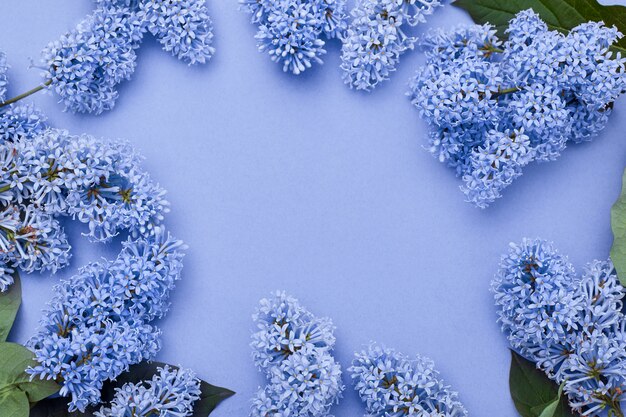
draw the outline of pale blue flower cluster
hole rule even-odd
[[[396,351],[377,344],[372,344],[366,350],[356,354],[350,369],[355,388],[366,405],[367,416],[376,417],[428,416],[437,417],[464,417],[468,414],[463,406],[459,401],[457,393],[452,391],[444,383],[439,374],[435,369],[432,361],[419,355],[415,358],[409,358]]]
[[[182,60],[190,64],[205,63],[212,57],[215,51],[213,45],[213,26],[204,0],[139,0],[139,15],[141,20],[145,22],[147,30],[159,40],[165,50]]]
[[[317,318],[301,306],[297,300],[283,292],[278,292],[270,299],[263,299],[253,318],[259,330],[253,334],[251,344],[255,363],[265,374],[269,383],[264,389],[260,389],[253,401],[251,417],[279,416],[302,417],[327,417],[331,406],[339,399],[344,388],[341,382],[341,368],[332,355],[335,339],[333,334],[334,328],[329,318]]]
[[[139,383],[127,383],[117,389],[114,398],[108,407],[103,407],[95,413],[95,417],[185,417],[193,415],[193,405],[201,396],[200,381],[191,370],[170,368],[169,365],[158,369],[159,373],[153,376],[151,380],[143,381]]]
[[[146,31],[152,33],[162,44],[165,50],[190,64],[206,62],[215,53],[212,44],[212,25],[204,0],[182,0],[174,1],[140,0],[134,1],[100,0],[95,11],[57,41],[52,42],[42,51],[43,77],[59,96],[66,109],[73,112],[98,114],[113,108],[118,97],[118,86],[122,81],[130,79],[136,67],[136,52]]]
[[[47,121],[47,117],[38,109],[31,104],[14,104],[3,108],[0,112],[0,147],[7,142],[16,142],[25,138],[31,138],[43,133],[48,126]]]
[[[7,73],[9,67],[7,62],[6,55],[3,51],[0,51],[0,102],[2,102],[6,99],[7,87],[8,84]]]
[[[136,49],[142,36],[142,29],[136,13],[126,8],[105,5],[99,7],[73,30],[65,34],[58,40],[50,43],[42,52],[43,76],[59,96],[66,109],[78,113],[91,113],[98,114],[113,108],[118,97],[118,84],[131,78],[136,66]]]
[[[436,8],[442,4],[439,0],[359,0],[356,6],[351,12],[352,20],[343,39],[341,68],[343,72],[343,81],[351,87],[360,90],[370,90],[374,88],[381,82],[388,79],[391,72],[395,71],[401,55],[406,51],[414,47],[416,38],[407,33],[407,28],[425,21],[425,16],[432,14]]]
[[[512,348],[520,354],[533,362],[558,384],[564,383],[572,407],[586,416],[598,415],[602,410],[620,410],[626,388],[626,323],[622,310],[622,301],[624,290],[619,283],[611,261],[594,261],[586,266],[581,277],[577,276],[572,265],[547,241],[525,239],[519,244],[511,244],[510,252],[502,258],[499,272],[492,284],[498,311],[498,318]]]
[[[122,230],[128,230],[134,237],[151,235],[162,223],[164,213],[168,211],[168,203],[164,198],[165,191],[152,181],[147,173],[140,168],[141,158],[128,143],[121,141],[102,141],[88,135],[74,136],[63,130],[48,129],[33,137],[13,142],[6,142],[3,146],[3,161],[2,179],[11,202],[30,206],[47,215],[69,215],[89,226],[88,236],[97,241],[108,241]]]
[[[590,139],[605,127],[614,102],[626,88],[625,59],[609,50],[610,46],[623,35],[614,28],[605,27],[602,23],[591,22],[579,25],[568,34],[548,30],[547,25],[531,10],[519,12],[509,23],[507,42],[498,41],[495,30],[490,25],[461,27],[451,32],[436,31],[424,41],[428,63],[410,82],[410,99],[431,126],[430,151],[441,161],[454,168],[464,182],[462,189],[469,201],[484,208],[501,196],[502,190],[522,174],[522,168],[532,161],[550,161],[557,158],[568,142],[578,142]]]
[[[160,348],[160,331],[149,323],[162,316],[169,310],[168,295],[181,275],[183,243],[160,231],[149,237],[126,241],[116,260],[89,264],[81,269],[78,275],[61,282],[55,289],[55,296],[42,316],[38,333],[27,343],[34,352],[38,365],[28,370],[32,377],[56,380],[61,386],[60,395],[70,397],[69,409],[84,411],[87,406],[100,402],[100,391],[105,381],[113,380],[132,365],[153,358]]]
[[[328,39],[341,36],[345,28],[345,0],[240,0],[243,10],[250,14],[252,23],[258,25],[258,30],[255,36],[258,42],[259,51],[268,53],[273,61],[282,63],[284,71],[300,74],[315,63],[322,63],[321,55],[326,54],[324,37]]]

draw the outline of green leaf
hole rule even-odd
[[[613,244],[610,253],[611,260],[612,260],[622,285],[626,285],[626,171],[625,171],[622,178],[622,190],[618,199],[611,208],[611,226],[614,237]]]
[[[28,417],[30,408],[27,395],[23,391],[17,390],[12,390],[0,393],[0,411],[2,411],[2,417]]]
[[[120,387],[127,383],[139,383],[146,380],[149,380],[158,373],[158,368],[162,368],[166,366],[177,369],[178,367],[158,362],[143,362],[139,364],[131,366],[128,371],[119,376],[115,381],[107,381],[102,390],[102,401],[106,403],[110,402],[113,398],[115,394],[115,389]],[[205,381],[201,381],[201,393],[200,398],[194,405],[194,412],[192,417],[207,417],[223,400],[235,394],[234,392],[227,389],[211,385]],[[92,416],[95,410],[91,410],[84,414],[76,413],[69,413],[67,410],[67,400],[62,398],[57,398],[53,399],[47,399],[37,404],[33,411],[33,417],[88,417]]]
[[[557,411],[559,407],[562,403],[562,395],[564,384],[561,384],[560,388],[559,386],[557,397],[550,403],[546,405],[543,405],[539,407],[535,407],[531,410],[534,412],[540,412],[539,417],[554,417],[557,415]]]
[[[511,396],[517,410],[522,417],[575,417],[565,400],[562,396],[562,387],[559,387],[545,375],[545,373],[537,369],[534,363],[527,360],[511,350],[512,356],[509,381]]]
[[[12,284],[6,292],[0,294],[0,342],[5,342],[13,325],[16,315],[21,303],[21,282],[17,271],[14,275],[14,284]]]
[[[505,30],[508,26],[508,22],[517,12],[531,8],[544,20],[550,29],[567,32],[582,23],[590,21],[604,21],[607,26],[616,26],[622,33],[626,33],[626,6],[602,6],[595,0],[457,0],[453,4],[469,12],[473,20],[478,24],[490,23],[496,27],[500,36],[505,37]],[[626,53],[626,38],[622,38],[611,47],[615,51]]]
[[[37,363],[33,358],[33,353],[23,346],[18,344],[5,342],[0,342],[0,395],[4,395],[15,396],[14,391],[22,392],[26,397],[28,403],[35,403],[59,391],[60,387],[53,381],[35,379],[31,382],[30,377],[25,371],[28,367],[37,365]]]
[[[84,413],[81,413],[77,411],[73,412],[68,412],[68,399],[64,397],[59,397],[55,398],[47,398],[37,403],[31,410],[31,417],[93,417],[93,412],[90,410]]]

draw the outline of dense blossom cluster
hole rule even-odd
[[[331,354],[335,341],[333,334],[334,328],[330,319],[315,317],[301,306],[298,301],[282,292],[277,292],[272,299],[262,299],[259,308],[253,317],[258,327],[252,338],[253,357],[256,365],[264,372],[270,383],[254,397],[251,417],[282,416],[305,417],[327,417],[331,406],[340,398],[344,387],[341,382],[341,369]]]
[[[136,67],[136,50],[139,46],[145,32],[149,31],[162,43],[165,50],[190,64],[207,62],[214,52],[212,45],[212,25],[203,0],[158,1],[153,0],[100,0],[94,12],[58,40],[50,43],[42,52],[43,76],[59,96],[66,109],[80,113],[99,113],[112,109],[118,96],[117,85],[130,78]]]
[[[401,55],[408,49],[413,49],[416,38],[407,33],[407,28],[425,21],[425,16],[432,14],[435,8],[443,4],[438,0],[359,0],[356,7],[351,12],[352,20],[343,39],[341,67],[343,71],[343,81],[352,88],[363,90],[370,90],[374,88],[381,82],[388,79],[391,72],[395,71]]]
[[[443,382],[435,368],[433,362],[420,356],[413,359],[408,358],[396,351],[373,343],[366,350],[356,354],[350,371],[357,391],[362,399],[366,404],[367,415],[374,417],[429,416],[438,417],[467,417],[467,412],[457,397],[457,393],[452,391]]]
[[[0,267],[3,273],[0,277],[0,291],[5,291],[12,282],[11,268],[19,268],[26,272],[41,270],[55,271],[68,263],[70,247],[56,216],[68,215],[88,225],[87,235],[94,240],[107,241],[121,230],[128,230],[132,236],[149,236],[159,229],[168,206],[163,190],[151,180],[148,174],[139,167],[141,159],[126,142],[104,142],[87,135],[74,136],[65,131],[49,128],[44,130],[45,122],[31,106],[12,107],[0,115],[0,136],[3,140],[0,146]]]
[[[79,274],[55,286],[55,295],[43,315],[38,332],[28,343],[38,364],[26,370],[32,377],[53,380],[61,385],[60,395],[70,397],[69,410],[81,410],[98,403],[104,381],[115,379],[131,365],[154,357],[160,347],[160,332],[150,324],[168,311],[168,296],[181,274],[184,245],[164,231],[162,220],[169,207],[163,190],[139,167],[142,159],[127,142],[98,140],[88,135],[74,136],[63,130],[50,128],[42,114],[30,105],[11,104],[0,109],[0,291],[5,291],[13,281],[12,273],[18,268],[26,272],[38,270],[56,270],[67,265],[71,248],[56,217],[70,216],[88,225],[87,236],[96,241],[108,241],[123,230],[131,235],[115,260],[92,263],[80,269]],[[148,383],[149,391],[162,401],[162,408],[172,411],[178,399],[177,415],[188,412],[198,395],[198,380],[188,371],[180,372],[163,369],[159,377]],[[128,386],[123,389],[143,405],[147,404],[149,395],[141,388]],[[119,395],[105,415],[123,415],[123,394]],[[6,82],[6,62],[0,53],[0,84],[3,100]],[[89,98],[90,93],[78,89],[75,94]],[[98,21],[94,14],[86,24]],[[113,71],[110,65],[102,64]]]
[[[602,411],[612,410],[618,415],[623,415],[620,410],[626,388],[626,322],[621,310],[624,291],[618,281],[611,261],[594,261],[587,265],[581,277],[577,276],[572,265],[547,241],[525,239],[519,244],[511,244],[511,251],[502,258],[500,270],[492,284],[501,325],[513,349],[533,362],[557,383],[564,383],[572,407],[586,416],[598,415]]]
[[[503,189],[522,173],[522,168],[532,161],[550,161],[556,159],[567,143],[589,140],[605,126],[614,102],[626,88],[625,59],[608,48],[623,35],[614,28],[605,27],[602,23],[591,22],[579,25],[567,35],[548,29],[546,24],[531,9],[520,13],[508,24],[508,41],[501,43],[490,25],[461,27],[451,32],[436,31],[425,42],[428,64],[411,80],[409,94],[413,103],[431,126],[430,151],[441,161],[454,168],[464,182],[462,188],[469,201],[480,207],[485,207],[499,197]]]
[[[136,384],[132,383],[127,383],[117,390],[114,398],[108,407],[103,407],[95,413],[95,417],[155,417],[159,416],[186,417],[192,415],[194,403],[201,397],[200,381],[191,370],[170,368],[166,366],[158,369],[159,373],[153,376],[151,380],[141,382]]]
[[[116,260],[89,264],[81,269],[78,275],[61,282],[55,289],[55,296],[42,316],[38,333],[29,341],[29,346],[34,352],[38,365],[27,371],[34,377],[55,380],[62,385],[60,395],[71,397],[70,410],[83,410],[90,404],[98,403],[103,382],[115,379],[131,365],[153,358],[160,347],[159,337],[161,333],[149,323],[163,316],[168,310],[168,295],[179,278],[182,267],[182,243],[164,232],[158,232],[149,237],[126,241]]]
[[[4,101],[6,98],[7,89],[8,81],[7,77],[8,65],[5,52],[0,51],[0,102]]]
[[[240,0],[243,10],[251,14],[251,22],[259,26],[255,37],[258,42],[259,51],[268,53],[273,61],[283,63],[283,71],[289,71],[295,74],[299,74],[311,67],[314,62],[322,63],[321,55],[326,54],[324,37],[328,39],[340,36],[345,29],[345,0]]]
[[[159,40],[165,50],[189,64],[204,63],[211,58],[215,51],[213,45],[213,26],[204,0],[139,0],[139,17],[145,23],[147,30]]]

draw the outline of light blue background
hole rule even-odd
[[[168,191],[172,209],[166,220],[171,231],[189,244],[183,279],[173,295],[171,313],[160,324],[164,334],[160,360],[193,368],[203,379],[235,390],[239,394],[220,405],[214,417],[245,416],[256,388],[265,382],[252,364],[248,344],[252,328],[251,315],[259,299],[278,289],[286,289],[315,314],[331,316],[337,327],[337,357],[345,369],[354,351],[374,339],[409,354],[421,353],[434,359],[445,380],[454,387],[473,416],[516,416],[508,391],[509,352],[497,325],[489,284],[508,242],[538,236],[553,240],[578,269],[594,258],[607,258],[611,242],[609,210],[619,192],[626,156],[626,100],[619,101],[608,128],[592,143],[570,147],[557,162],[530,166],[499,202],[483,212],[464,202],[457,177],[422,148],[426,141],[426,127],[404,94],[407,80],[424,60],[418,51],[406,54],[392,80],[370,95],[351,91],[341,82],[339,44],[331,42],[324,63],[298,77],[288,75],[256,49],[253,27],[234,1],[218,0],[208,4],[215,26],[217,55],[206,67],[189,67],[164,52],[149,38],[139,51],[138,67],[132,81],[123,84],[117,108],[99,117],[64,114],[55,96],[39,94],[32,100],[46,111],[55,126],[105,137],[128,137],[146,157],[145,166]],[[0,4],[0,45],[12,63],[10,96],[25,91],[40,82],[39,70],[26,68],[44,46],[75,25],[93,7],[89,1],[3,0]],[[75,250],[71,267],[56,276],[23,276],[24,302],[10,340],[24,342],[35,331],[42,307],[51,297],[52,286],[92,259],[115,256],[120,246],[92,244],[80,236],[81,227],[67,226]],[[341,417],[359,417],[365,412],[345,374],[345,398],[332,412]],[[469,22],[467,15],[451,6],[432,16],[425,28]]]

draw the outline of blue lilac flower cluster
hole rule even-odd
[[[388,79],[391,72],[395,71],[401,55],[406,51],[413,48],[416,41],[415,37],[409,35],[405,29],[425,21],[425,16],[432,14],[435,8],[443,4],[438,0],[359,0],[356,7],[351,12],[352,20],[343,39],[341,67],[343,71],[343,81],[351,87],[360,90],[370,90],[374,88],[381,82]]]
[[[9,67],[7,61],[6,54],[0,50],[0,103],[6,99],[7,87],[8,84],[7,73]]]
[[[492,284],[498,311],[498,318],[512,348],[527,359],[532,361],[552,379],[560,384],[564,383],[571,407],[588,417],[612,410],[617,415],[622,415],[621,406],[626,388],[626,321],[622,312],[622,300],[625,289],[620,285],[611,261],[593,261],[585,267],[582,276],[577,276],[572,265],[548,241],[524,239],[520,244],[511,244],[510,252],[502,258],[499,272]]]
[[[67,265],[70,257],[68,241],[58,221],[50,214],[40,210],[27,202],[33,190],[32,173],[21,157],[21,151],[25,146],[26,141],[34,135],[39,134],[45,127],[45,118],[30,106],[10,106],[0,114],[0,292],[5,292],[14,281],[13,275],[15,267],[27,272],[49,270],[53,272]],[[0,101],[5,98],[8,83],[6,73],[8,67],[5,54],[0,51]]]
[[[19,268],[26,272],[46,270],[56,271],[68,264],[70,246],[56,216],[68,215],[88,225],[87,236],[96,241],[108,241],[122,230],[128,230],[133,237],[153,235],[161,226],[164,213],[168,211],[168,204],[164,197],[165,192],[151,180],[148,174],[139,168],[140,158],[126,142],[106,142],[87,135],[73,136],[66,131],[50,128],[43,130],[44,123],[32,106],[15,106],[0,115],[0,220],[0,267],[3,273],[0,277],[0,291],[5,291],[12,282],[12,268]]]
[[[331,354],[335,341],[333,333],[334,328],[330,319],[315,317],[301,306],[297,300],[283,292],[278,292],[270,299],[263,299],[253,318],[257,325],[258,331],[253,334],[251,346],[255,363],[265,374],[270,383],[264,389],[260,389],[253,401],[251,417],[277,416],[312,417],[327,417],[331,406],[339,399],[344,388],[341,382],[341,369]]]
[[[346,25],[345,17],[345,0],[240,0],[242,9],[250,14],[252,23],[258,25],[258,30],[255,36],[258,42],[259,51],[268,53],[273,61],[283,63],[283,71],[289,71],[295,74],[299,74],[311,67],[313,63],[322,63],[321,55],[326,54],[324,37],[328,39],[336,37],[341,37]]]
[[[212,44],[212,24],[203,0],[158,1],[154,0],[99,0],[94,12],[58,40],[50,43],[42,52],[43,77],[59,96],[65,107],[73,112],[98,114],[113,108],[118,97],[117,87],[122,81],[130,79],[136,67],[136,52],[146,31],[152,33],[161,43],[166,51],[191,64],[206,62],[215,53]]]
[[[413,359],[408,358],[396,351],[377,344],[372,344],[366,350],[356,354],[350,371],[357,391],[362,399],[366,404],[367,415],[374,417],[391,417],[414,416],[459,417],[467,417],[467,412],[457,397],[457,393],[452,391],[444,383],[431,360],[418,356]]]
[[[501,191],[522,174],[522,168],[532,161],[550,161],[557,158],[568,142],[579,142],[590,139],[605,127],[614,102],[626,88],[625,59],[608,48],[623,35],[613,27],[605,27],[602,23],[590,22],[579,25],[567,35],[548,29],[546,24],[531,9],[519,13],[509,22],[507,42],[499,42],[491,25],[462,27],[450,32],[436,31],[424,41],[428,63],[410,82],[409,96],[412,102],[431,126],[430,151],[441,161],[454,168],[465,184],[461,187],[469,202],[484,208],[501,196]]]
[[[114,398],[109,406],[103,407],[95,413],[95,417],[145,417],[168,416],[185,417],[193,415],[193,405],[201,396],[200,381],[191,370],[170,368],[166,366],[158,369],[159,373],[153,376],[151,380],[138,383],[127,383],[117,390]]]
[[[149,323],[163,316],[169,308],[168,297],[180,275],[184,248],[182,243],[163,231],[159,231],[149,237],[127,240],[116,260],[89,264],[81,269],[78,274],[55,287],[55,296],[42,316],[38,333],[27,344],[34,352],[38,365],[27,371],[34,377],[54,380],[61,384],[60,395],[71,397],[69,409],[84,411],[87,405],[99,403],[102,385],[107,380],[113,380],[132,365],[153,358],[160,348],[159,331]]]

